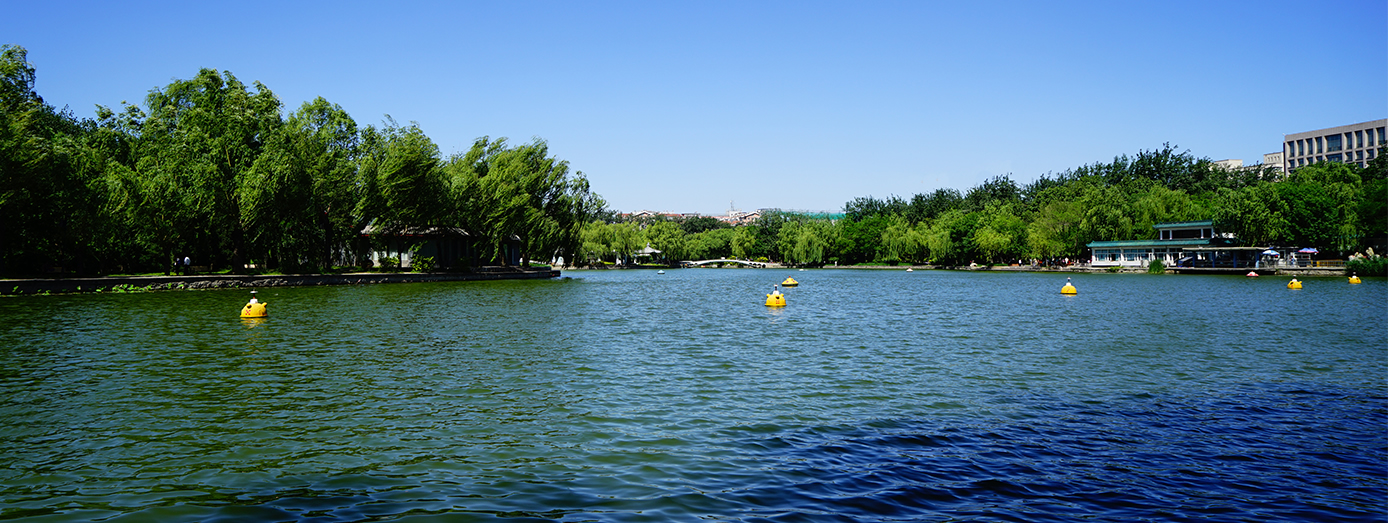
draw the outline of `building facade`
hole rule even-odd
[[[1274,168],[1284,175],[1286,171],[1285,164],[1285,156],[1283,152],[1276,152],[1274,153],[1267,153],[1263,155],[1262,165],[1265,166]]]
[[[1385,134],[1388,129],[1388,118],[1355,124],[1286,135],[1283,142],[1283,162],[1284,171],[1290,171],[1303,166],[1324,161],[1351,163],[1364,167],[1376,156],[1380,146],[1388,143],[1388,138]]]
[[[1196,263],[1214,267],[1216,261],[1234,262],[1231,252],[1233,240],[1226,235],[1217,233],[1212,220],[1154,224],[1153,228],[1158,231],[1158,239],[1150,240],[1095,241],[1087,244],[1092,254],[1091,267],[1144,267],[1154,260],[1161,261],[1165,266],[1174,267]]]
[[[1243,161],[1240,159],[1226,159],[1212,162],[1217,167],[1229,170],[1240,170],[1244,168]]]

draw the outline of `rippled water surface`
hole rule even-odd
[[[666,271],[579,271],[551,281],[446,283],[273,289],[261,293],[272,314],[266,321],[240,320],[244,290],[0,298],[0,518],[42,521],[1075,521],[1384,521],[1388,509],[1388,283],[1378,278],[1349,286],[1343,278],[1309,279],[1299,292],[1285,289],[1286,277],[1075,275],[1078,296],[1061,296],[1064,275],[932,271],[689,269]],[[762,306],[773,284],[791,275],[801,281],[782,310]]]

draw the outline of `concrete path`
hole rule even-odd
[[[560,276],[560,271],[548,268],[523,270],[515,268],[487,267],[468,273],[351,273],[336,275],[201,275],[145,276],[43,279],[0,279],[0,294],[10,295],[19,294],[92,292],[108,291],[118,286],[147,290],[169,290],[292,286],[337,285],[447,281],[462,281],[553,278]]]

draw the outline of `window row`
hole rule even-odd
[[[1376,157],[1377,153],[1376,149],[1369,149],[1362,151],[1351,151],[1343,153],[1331,154],[1321,156],[1293,159],[1287,160],[1287,165],[1289,169],[1294,169],[1298,167],[1325,161],[1351,163],[1357,163],[1362,167],[1366,167],[1368,161]]]
[[[1388,143],[1388,136],[1385,136],[1385,127],[1381,127],[1335,134],[1286,142],[1286,152],[1288,156],[1300,156],[1317,155],[1336,152],[1346,149],[1375,149],[1380,146]]]

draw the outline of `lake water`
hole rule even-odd
[[[1303,290],[1288,290],[1285,277],[1073,275],[1079,295],[1062,296],[1063,274],[869,270],[684,269],[666,271],[576,271],[548,281],[474,282],[267,289],[268,320],[240,320],[246,291],[203,291],[3,298],[0,310],[0,518],[39,521],[1062,521],[1385,521],[1388,510],[1388,282],[1376,278],[1351,286],[1342,278],[1309,278]],[[784,308],[765,308],[765,294],[788,275],[800,280]]]

